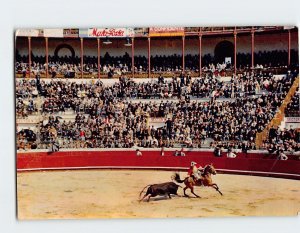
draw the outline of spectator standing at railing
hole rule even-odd
[[[242,150],[242,154],[243,152],[246,156],[246,158],[248,154],[248,150],[249,148],[247,142],[243,142],[242,145],[242,149],[241,147]]]
[[[184,152],[184,148],[182,147],[180,151],[180,156],[186,156],[186,154]]]
[[[160,74],[158,78],[158,84],[163,84],[164,83],[164,79],[162,75]]]
[[[52,142],[51,151],[54,152],[58,152],[60,149],[60,144],[58,138],[57,138]]]
[[[180,77],[180,82],[181,86],[184,86],[186,84],[185,81],[185,77],[183,73],[184,72],[181,72],[180,76],[179,79]]]
[[[169,117],[165,123],[166,124],[166,128],[168,136],[169,138],[171,136],[171,132],[173,124],[173,122]]]
[[[280,160],[288,160],[288,156],[284,154],[283,149],[280,149],[278,153],[278,157],[276,157]]]
[[[233,152],[233,148],[231,147],[228,148],[227,157],[230,158],[235,158],[238,156],[234,153]]]
[[[189,86],[191,84],[192,80],[191,76],[190,75],[189,73],[186,78],[186,85]]]
[[[219,146],[217,146],[214,148],[214,152],[213,152],[216,157],[221,157],[221,150]]]

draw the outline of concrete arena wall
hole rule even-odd
[[[25,152],[17,153],[17,171],[53,170],[66,169],[91,169],[95,168],[144,169],[180,170],[186,170],[189,166],[191,161],[195,161],[202,165],[213,163],[215,167],[219,172],[224,173],[245,174],[296,179],[300,179],[300,160],[295,156],[290,156],[288,161],[275,160],[274,157],[263,153],[247,153],[249,154],[238,153],[237,158],[227,158],[225,154],[221,157],[215,157],[212,151],[185,151],[186,157],[181,157],[173,156],[174,150],[165,151],[165,156],[160,156],[160,150],[142,150],[143,156],[137,157],[135,150],[129,149],[125,151],[116,149],[110,150],[88,150],[62,151],[53,153],[49,152]]]

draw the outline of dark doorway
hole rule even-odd
[[[216,45],[214,52],[214,61],[217,63],[221,63],[225,62],[225,57],[231,57],[231,62],[234,63],[234,46],[232,42],[225,40],[220,42]]]
[[[75,52],[72,46],[71,46],[67,44],[61,44],[57,46],[54,52],[54,56],[57,57],[58,57],[58,54],[61,49],[68,49],[71,53],[71,57],[74,58],[75,56]]]

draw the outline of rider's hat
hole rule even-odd
[[[196,162],[192,161],[191,164],[191,166],[193,166],[197,164]]]

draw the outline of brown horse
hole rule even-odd
[[[184,183],[186,187],[182,190],[184,190],[184,194],[186,197],[190,197],[186,194],[186,189],[190,189],[192,194],[199,198],[201,197],[194,193],[194,186],[206,186],[213,187],[216,191],[220,193],[220,195],[223,195],[218,186],[216,183],[213,183],[211,175],[216,175],[217,173],[215,169],[211,163],[210,165],[206,165],[203,170],[203,173],[201,174],[201,178],[196,181],[195,181],[193,177],[187,177],[181,181],[179,173],[174,173],[176,174],[172,177],[176,182],[180,183]]]

